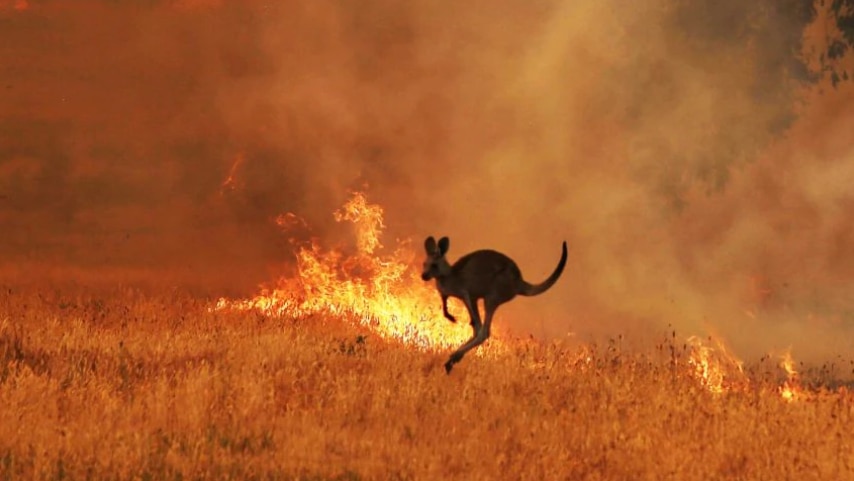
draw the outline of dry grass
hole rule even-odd
[[[516,342],[507,353],[487,347],[485,356],[468,356],[449,377],[441,368],[445,353],[423,353],[382,341],[363,329],[330,319],[277,320],[253,314],[208,313],[206,301],[174,292],[151,295],[128,289],[96,291],[4,289],[0,297],[0,479],[467,479],[691,480],[708,479],[781,480],[854,479],[854,444],[849,437],[854,416],[854,396],[834,391],[808,401],[786,403],[757,367],[749,390],[717,396],[707,392],[682,367],[680,347],[665,342],[644,353],[622,352],[613,345],[591,350],[588,358],[570,346]]]

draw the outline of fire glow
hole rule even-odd
[[[423,349],[442,349],[461,344],[470,338],[471,331],[465,320],[453,325],[443,317],[438,295],[432,285],[424,282],[411,266],[415,255],[408,242],[401,242],[391,254],[382,254],[377,252],[383,247],[380,240],[384,227],[383,210],[380,205],[368,203],[364,193],[354,192],[346,203],[333,214],[336,221],[352,223],[355,235],[355,254],[347,255],[337,249],[325,249],[316,238],[306,245],[300,246],[296,256],[297,276],[279,278],[273,285],[263,287],[260,294],[250,299],[242,300],[219,299],[217,309],[257,310],[269,315],[294,317],[298,318],[315,315],[330,315],[352,318],[369,327],[384,338],[395,339]],[[302,219],[290,213],[277,217],[276,224],[285,229],[295,225],[306,225]],[[462,320],[468,317],[462,304],[451,302],[449,306],[450,311]]]
[[[7,9],[11,9],[15,11],[22,12],[29,9],[30,5],[28,0],[0,0],[0,10]]]
[[[788,351],[781,356],[780,367],[787,373],[787,378],[783,385],[778,389],[784,400],[791,402],[803,398],[806,394],[800,385],[798,374],[794,367],[794,361]]]
[[[468,315],[461,303],[451,300],[448,310],[461,321],[453,325],[442,316],[440,299],[432,284],[423,282],[414,267],[416,254],[409,241],[401,241],[391,253],[383,254],[381,237],[385,227],[382,207],[368,202],[364,193],[352,192],[350,199],[332,215],[336,221],[351,223],[355,237],[355,253],[347,255],[340,249],[323,247],[317,238],[299,246],[296,256],[296,275],[281,277],[270,285],[262,286],[259,294],[249,299],[235,300],[220,298],[214,308],[243,311],[254,310],[275,317],[303,318],[318,315],[329,315],[354,320],[369,328],[385,339],[394,339],[423,350],[441,350],[457,347],[469,339],[471,331],[466,321]],[[713,347],[695,335],[685,341],[688,348],[688,374],[711,393],[722,394],[743,389],[751,382],[743,369],[743,363],[728,351],[720,340],[715,339]],[[779,366],[786,371],[788,378],[778,391],[784,400],[793,401],[803,398],[805,393],[799,385],[791,356],[787,352]],[[275,223],[285,231],[308,227],[304,220],[291,212],[275,218]],[[506,346],[505,342],[494,338],[489,340],[491,352]],[[591,360],[583,347],[579,359]],[[484,348],[474,352],[483,356]]]
[[[699,380],[702,385],[712,392],[718,394],[733,390],[736,386],[746,381],[743,370],[742,362],[730,354],[719,340],[716,341],[717,348],[713,348],[703,344],[702,340],[694,335],[687,339],[687,345],[691,346],[691,351],[688,363],[694,370],[693,374]]]

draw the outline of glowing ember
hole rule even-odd
[[[397,339],[424,349],[455,347],[469,339],[471,331],[467,324],[467,313],[461,304],[452,302],[449,308],[461,321],[456,324],[449,323],[442,315],[439,297],[433,285],[421,280],[418,272],[409,267],[415,264],[414,255],[407,242],[400,243],[392,254],[378,254],[377,250],[382,246],[380,240],[383,228],[383,209],[378,205],[368,203],[364,194],[356,192],[334,215],[336,221],[354,223],[356,253],[348,256],[336,249],[325,249],[315,241],[300,247],[296,259],[297,274],[293,277],[282,277],[271,286],[264,286],[261,293],[254,298],[243,300],[219,299],[216,309],[257,310],[274,316],[302,317],[320,314],[339,316],[357,321],[371,328],[384,337]],[[285,229],[306,224],[294,214],[285,214],[276,219],[277,224]]]
[[[720,341],[716,341],[717,349],[704,345],[701,339],[695,336],[687,338],[687,344],[691,346],[691,352],[688,362],[693,368],[693,373],[703,386],[713,393],[719,394],[730,390],[734,385],[736,381],[744,381],[743,368],[742,362],[730,354]]]
[[[238,170],[245,161],[245,156],[241,152],[235,156],[228,174],[226,178],[221,185],[220,194],[222,194],[226,191],[231,191],[236,190],[239,186],[236,177]]]

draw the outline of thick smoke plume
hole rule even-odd
[[[854,175],[854,121],[851,88],[801,87],[807,74],[797,57],[820,32],[806,28],[810,6],[803,1],[715,2],[697,0],[480,2],[295,0],[286,2],[193,0],[140,2],[32,0],[0,3],[0,207],[2,259],[9,264],[57,264],[96,269],[123,267],[171,270],[212,288],[248,292],[290,254],[271,218],[288,210],[303,216],[321,238],[344,238],[330,215],[352,190],[367,185],[370,198],[386,207],[389,240],[411,237],[417,247],[426,235],[449,235],[452,259],[478,247],[498,248],[517,260],[530,282],[545,278],[557,262],[562,239],[570,244],[570,259],[562,281],[544,297],[508,304],[497,321],[520,331],[549,336],[658,336],[668,329],[721,336],[746,357],[792,346],[796,358],[852,353],[850,290],[854,287],[854,199],[847,188]]]

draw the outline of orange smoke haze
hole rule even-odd
[[[854,179],[854,90],[847,84],[799,89],[783,35],[802,29],[772,9],[750,21],[771,34],[736,39],[727,28],[740,2],[724,1],[716,11],[676,15],[686,0],[598,1],[458,2],[366,0],[362,2],[181,0],[135,4],[99,0],[0,2],[0,252],[5,263],[46,262],[88,267],[140,266],[179,270],[214,289],[248,293],[294,255],[274,219],[293,211],[321,238],[344,243],[353,233],[332,217],[352,189],[366,189],[371,201],[383,205],[388,239],[449,235],[451,258],[488,246],[514,257],[531,283],[545,279],[559,259],[561,241],[567,240],[571,253],[562,280],[544,296],[503,306],[495,322],[540,336],[657,336],[669,326],[688,334],[720,336],[742,360],[790,346],[794,359],[805,360],[854,353],[850,293],[854,287],[854,200],[848,187]],[[809,56],[813,33],[808,28],[803,52]]]
[[[23,11],[29,8],[29,0],[4,0],[0,2],[0,10],[9,9],[17,11]]]

